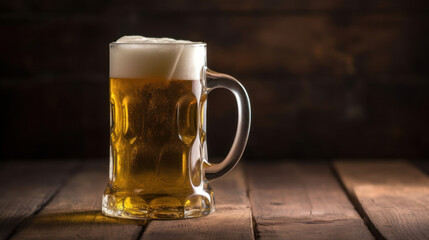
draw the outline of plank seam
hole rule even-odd
[[[246,167],[243,167],[243,172],[246,189],[246,194],[248,198],[249,204],[249,209],[251,216],[252,224],[254,239],[256,240],[260,238],[260,234],[258,230],[257,229],[257,224],[256,219],[253,213],[250,198],[251,200],[250,193],[250,189],[248,172]]]
[[[32,214],[21,221],[10,233],[5,239],[9,240],[15,236],[18,232],[29,220],[35,216],[45,208],[55,197],[60,191],[70,180],[74,176],[82,169],[84,165],[83,161],[79,161],[77,165],[68,172],[67,176],[63,179],[58,187],[52,191],[51,195],[48,197],[46,201],[41,204],[40,205]]]
[[[142,225],[141,224],[142,228],[138,235],[137,236],[136,240],[144,239],[143,238],[144,232],[145,232],[147,228],[151,221],[147,220],[144,220],[143,224]]]
[[[378,230],[372,222],[371,222],[369,217],[361,205],[357,197],[354,193],[354,190],[352,189],[349,191],[347,188],[340,175],[340,173],[331,160],[330,162],[331,169],[333,173],[333,174],[338,181],[342,189],[345,193],[347,197],[354,207],[358,213],[373,236],[378,240],[386,240],[386,239]]]

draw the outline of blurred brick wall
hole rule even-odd
[[[429,4],[425,1],[341,0],[243,1],[215,0],[203,1],[188,0],[174,1],[93,1],[12,0],[0,2],[1,53],[0,58],[0,98],[2,105],[0,124],[0,158],[69,158],[106,157],[108,153],[109,122],[108,107],[108,44],[123,35],[129,34],[186,39],[208,42],[208,63],[211,68],[236,76],[248,90],[252,102],[253,114],[251,135],[246,153],[246,158],[320,158],[343,157],[429,157],[429,84],[428,49]],[[208,110],[208,134],[209,152],[211,156],[222,156],[226,154],[233,136],[236,112],[232,96],[224,91],[220,90],[210,94]]]

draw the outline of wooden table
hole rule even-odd
[[[107,161],[10,161],[0,165],[0,239],[263,239],[429,239],[429,178],[424,172],[428,170],[427,163],[421,162],[420,166],[401,160],[380,161],[360,160],[338,160],[330,162],[316,161],[268,161],[255,163],[243,161],[242,165],[226,176],[212,183],[215,194],[217,211],[209,216],[197,219],[166,221],[137,221],[105,217],[101,212],[101,196],[107,183],[108,165]]]

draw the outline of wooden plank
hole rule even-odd
[[[350,197],[362,215],[367,219],[369,227],[378,238],[385,239],[429,239],[429,177],[416,168],[404,161],[386,161],[382,162],[378,161],[336,161],[334,166]]]
[[[75,161],[12,161],[1,165],[0,174],[0,239],[7,239],[24,219],[32,215],[43,207],[56,193],[63,183],[66,178],[78,167],[79,163]]]
[[[425,76],[415,77],[398,76],[387,79],[380,77],[358,77],[341,81],[335,78],[323,77],[289,77],[283,81],[277,78],[261,78],[255,77],[239,79],[246,88],[251,98],[252,111],[256,117],[252,119],[252,135],[245,153],[248,158],[281,158],[285,156],[297,156],[301,158],[321,157],[328,158],[343,155],[358,157],[373,155],[383,155],[404,156],[408,155],[425,156],[429,143],[429,124],[429,114],[423,114],[418,118],[414,118],[420,113],[426,113],[429,108],[429,101],[423,101],[429,94],[429,82]],[[52,112],[56,112],[59,105],[69,110],[49,119],[34,119],[35,127],[25,132],[20,126],[25,125],[28,118],[5,119],[8,126],[0,137],[22,139],[27,139],[9,147],[0,154],[9,155],[19,154],[30,155],[36,152],[51,136],[59,134],[62,136],[55,145],[63,155],[83,155],[87,153],[103,155],[108,143],[99,139],[105,139],[109,125],[108,110],[105,106],[105,99],[108,99],[108,85],[102,77],[98,79],[83,75],[77,81],[67,77],[58,82],[53,78],[41,78],[30,84],[20,81],[11,81],[10,85],[0,83],[0,93],[12,102],[20,102],[25,108],[21,109],[10,107],[10,115],[32,116],[36,114],[48,115]],[[213,156],[220,155],[228,151],[234,136],[236,127],[236,109],[234,96],[228,90],[215,90],[209,95],[208,106],[208,131],[210,135],[208,148]],[[45,96],[37,102],[33,100],[38,94]],[[421,143],[417,142],[416,136],[421,136]],[[72,102],[68,101],[72,96],[77,98]],[[57,99],[52,106],[50,99]],[[68,148],[72,144],[79,149]],[[80,121],[75,120],[76,115],[80,116]],[[316,117],[319,124],[313,124]],[[25,153],[20,149],[25,146]],[[283,139],[278,142],[273,139]],[[384,142],[381,147],[378,142]],[[85,141],[78,141],[84,137]],[[344,139],[351,139],[347,143]]]
[[[209,215],[201,218],[172,221],[153,221],[148,224],[142,237],[143,240],[154,239],[172,239],[176,240],[183,239],[254,239],[251,210],[250,209],[248,198],[246,194],[246,189],[242,168],[235,168],[232,172],[221,178],[211,183],[215,197],[216,211]]]
[[[44,0],[36,1],[14,0],[16,1],[5,1],[1,3],[3,14],[8,13],[36,13],[53,14],[94,15],[100,13],[100,8],[107,9],[106,13],[115,13],[124,12],[128,13],[133,10],[137,10],[143,14],[158,14],[191,13],[216,14],[233,11],[239,13],[254,13],[258,11],[272,13],[276,13],[280,11],[287,11],[301,13],[306,13],[314,11],[334,11],[338,12],[351,11],[391,11],[418,10],[427,9],[427,3],[422,0],[415,0],[411,2],[405,1],[363,0],[308,0],[304,1],[300,0],[280,1],[242,0],[237,0],[233,2],[226,0],[210,0],[206,1],[190,0],[173,1],[169,0],[164,0],[147,2],[135,1],[129,1],[125,2],[116,0],[107,2],[98,0],[89,2],[82,0],[70,2]]]
[[[247,169],[249,184],[249,197],[259,239],[373,239],[373,237],[339,185],[332,173],[328,163],[314,163],[300,164],[291,162],[268,163],[251,164]]]
[[[140,33],[150,36],[167,36],[208,42],[208,67],[236,76],[249,91],[255,116],[254,126],[255,134],[250,140],[247,156],[253,158],[292,156],[303,158],[345,155],[355,157],[370,156],[425,156],[429,130],[427,110],[429,90],[427,76],[425,48],[429,38],[426,32],[429,19],[419,14],[368,13],[363,14],[282,14],[252,15],[229,14],[214,16],[207,14],[136,14],[129,18],[112,18],[110,14],[99,18],[49,17],[35,20],[11,19],[10,24],[0,25],[0,32],[14,32],[14,38],[0,38],[0,44],[8,47],[3,50],[0,59],[4,75],[0,81],[0,94],[5,100],[5,116],[21,116],[2,119],[7,126],[0,136],[0,141],[8,141],[8,145],[0,146],[0,157],[30,157],[35,155],[102,156],[106,153],[109,121],[106,103],[109,85],[105,83],[108,71],[108,42],[113,41],[123,34]],[[33,118],[32,128],[22,128],[37,113],[50,118]],[[54,135],[56,140],[50,151],[41,151]],[[224,139],[222,131],[209,131],[209,135]],[[209,147],[213,156],[221,156],[224,151]],[[212,101],[224,111],[234,103],[221,104]],[[421,76],[422,84],[411,81],[411,76]],[[223,142],[216,139],[208,143],[216,145]],[[400,84],[392,84],[396,79],[404,79]],[[208,120],[209,127],[216,120]],[[385,84],[375,84],[382,79]],[[275,141],[278,137],[287,141]],[[352,139],[349,145],[344,139]],[[58,52],[67,58],[58,57]],[[22,107],[14,107],[16,102]],[[231,129],[235,131],[234,122]]]
[[[12,239],[137,239],[142,230],[143,221],[127,220],[123,219],[106,217],[101,212],[101,206],[102,196],[108,180],[108,161],[102,162],[92,162],[86,163],[83,170],[71,179],[61,190],[57,195],[44,209],[31,219],[14,235]]]
[[[346,155],[352,157],[392,155],[397,156],[416,155],[425,156],[429,143],[429,124],[429,114],[422,114],[416,119],[412,113],[428,113],[429,101],[423,101],[429,94],[429,81],[425,82],[424,78],[399,76],[391,79],[358,77],[343,81],[333,78],[300,78],[288,77],[287,81],[265,78],[243,78],[242,82],[251,97],[252,111],[256,117],[252,119],[252,134],[245,153],[248,157],[259,159],[274,158],[278,159],[287,156],[297,156],[301,158],[321,157],[330,158],[340,155]],[[208,105],[208,131],[210,135],[209,150],[214,153],[227,152],[229,144],[225,144],[225,139],[232,141],[236,126],[232,119],[236,118],[236,111],[232,105],[234,98],[225,94],[216,96],[217,92],[213,91],[209,96]],[[415,142],[415,136],[422,136],[422,144]]]
[[[93,18],[57,17],[37,18],[37,21],[28,21],[27,17],[11,19],[9,24],[0,25],[0,30],[5,32],[14,31],[14,39],[0,39],[0,43],[12,47],[5,49],[0,59],[4,64],[5,74],[2,78],[13,76],[52,76],[56,74],[62,80],[65,74],[78,81],[82,75],[76,75],[76,71],[93,74],[93,78],[107,78],[108,66],[103,63],[108,60],[108,43],[117,39],[123,34],[140,33],[149,36],[166,36],[197,41],[206,41],[208,45],[208,67],[240,77],[237,74],[262,77],[275,76],[286,81],[292,76],[327,76],[337,79],[350,76],[411,75],[426,74],[424,66],[412,64],[424,60],[421,49],[428,38],[424,33],[429,23],[429,19],[417,14],[404,14],[398,13],[332,14],[328,13],[316,14],[271,14],[253,15],[227,14],[214,16],[209,14],[163,14],[157,15],[137,14],[131,23],[129,18],[114,19],[109,15]],[[68,58],[58,62],[58,52],[66,54]],[[14,50],[21,47],[19,56]],[[49,69],[52,74],[41,74]],[[40,51],[38,47],[43,47],[47,51]],[[75,51],[83,46],[85,50]],[[396,57],[406,55],[407,59]],[[74,36],[70,40],[64,36]],[[238,34],[244,30],[247,34]],[[103,61],[94,61],[94,59],[103,59]],[[182,28],[189,25],[189,30]]]

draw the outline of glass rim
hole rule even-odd
[[[206,47],[208,43],[204,42],[187,42],[175,43],[161,42],[157,43],[149,42],[134,42],[132,43],[128,42],[124,43],[112,42],[108,45],[112,46],[121,45],[164,45],[168,46],[177,45],[189,46],[202,47]]]

